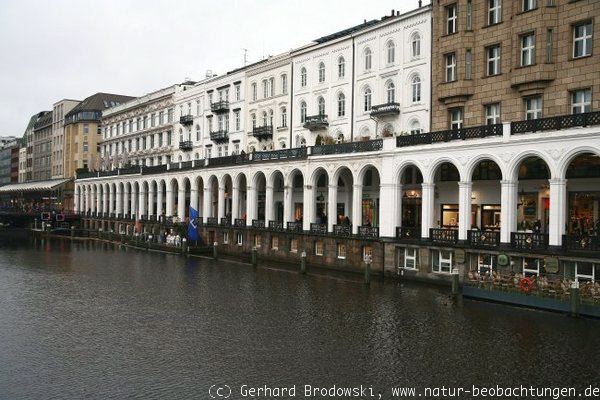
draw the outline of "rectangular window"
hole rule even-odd
[[[522,274],[525,276],[533,276],[531,275],[539,276],[540,274],[540,268],[541,260],[538,258],[523,257],[522,262]]]
[[[274,250],[278,250],[279,238],[280,237],[274,236],[271,239],[271,249]]]
[[[432,268],[433,272],[442,273],[446,273],[448,274],[452,272],[453,262],[453,254],[451,251],[443,250],[432,250],[431,252],[432,264]]]
[[[527,66],[535,64],[535,35],[533,33],[521,36],[521,66]]]
[[[485,253],[480,253],[477,258],[477,265],[478,273],[481,274],[492,273],[495,265],[497,256],[493,254]]]
[[[588,281],[595,282],[595,269],[596,265],[592,263],[586,262],[581,262],[577,261],[579,262],[575,262],[575,279],[578,281]]]
[[[492,25],[497,24],[501,22],[501,0],[488,0],[488,25]]]
[[[446,33],[448,34],[452,34],[457,32],[457,4],[453,4],[446,7]]]
[[[486,124],[489,125],[498,124],[501,122],[500,113],[500,105],[499,103],[495,103],[493,104],[489,104],[485,106],[485,112]]]
[[[299,252],[298,251],[298,240],[296,239],[291,239],[290,242],[290,252],[295,253]]]
[[[537,8],[537,0],[522,0],[522,11],[524,12],[532,10],[536,8]]]
[[[343,243],[339,243],[337,246],[337,258],[340,259],[346,259],[346,245]]]
[[[324,244],[322,240],[317,240],[315,243],[315,255],[319,256],[323,256],[324,252]]]
[[[446,82],[452,82],[456,80],[456,58],[455,53],[450,53],[445,56],[446,74]]]
[[[403,268],[406,269],[416,270],[418,266],[418,249],[416,248],[405,248],[404,251],[404,259]]]
[[[470,0],[468,0],[467,5],[466,27],[466,30],[471,31],[472,29],[472,18],[473,12],[472,1]]]
[[[239,101],[241,98],[241,85],[239,84],[235,86],[235,97],[236,101]]]
[[[592,25],[591,21],[587,21],[573,26],[573,58],[577,58],[581,57],[590,56],[592,53]]]
[[[243,244],[243,233],[239,232],[236,235],[236,243],[238,246],[242,246]]]
[[[547,30],[546,43],[546,62],[548,63],[552,63],[553,61],[553,29],[549,29]]]
[[[465,55],[465,79],[470,80],[472,77],[472,53],[471,49],[467,49]]]
[[[285,74],[281,76],[282,93],[285,94],[287,94],[287,89],[288,91],[287,84],[287,75]]]
[[[590,112],[591,110],[591,89],[582,89],[571,92],[571,113],[576,114]]]
[[[450,129],[456,130],[462,128],[463,122],[463,112],[462,108],[456,108],[449,111],[450,115]]]
[[[228,232],[224,232],[223,235],[223,244],[228,244],[229,240],[229,234]]]
[[[173,108],[169,108],[171,109],[168,109],[168,116],[167,118],[169,123],[173,122],[174,111]]]
[[[530,120],[542,118],[542,96],[532,96],[534,97],[529,97],[524,100],[525,106],[526,120]]]
[[[500,68],[501,50],[500,45],[496,45],[487,48],[487,76],[491,76],[500,74]]]
[[[240,111],[236,111],[235,114],[235,127],[236,131],[239,131],[241,128],[241,120]]]

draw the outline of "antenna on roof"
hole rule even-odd
[[[247,57],[248,49],[244,48],[241,49],[244,51],[243,61],[243,65],[246,66],[247,62]]]

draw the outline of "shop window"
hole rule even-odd
[[[324,243],[322,240],[319,240],[315,241],[315,255],[319,256],[323,256],[324,252]]]
[[[442,228],[456,228],[458,225],[459,212],[459,208],[458,204],[443,204],[441,212],[442,212]]]
[[[243,234],[240,232],[239,231],[236,235],[236,243],[238,246],[242,246],[243,244]]]
[[[538,258],[524,257],[522,260],[522,274],[525,276],[534,276],[532,275],[539,276],[540,274],[540,269],[542,262],[542,260]]]
[[[364,246],[363,247],[363,261],[367,259],[367,257],[371,259],[372,261],[373,253],[372,246],[368,245]]]
[[[254,238],[254,245],[256,248],[260,248],[261,247],[262,239],[261,235],[255,235]]]
[[[228,232],[224,232],[223,235],[223,244],[228,244],[229,242],[229,234]]]
[[[399,270],[404,269],[416,270],[418,265],[418,248],[406,247],[408,248],[399,248],[397,253],[398,257],[398,261],[397,265]]]
[[[278,250],[279,244],[279,238],[277,236],[273,236],[271,239],[271,249],[274,250]]]
[[[290,252],[295,253],[299,252],[298,251],[298,240],[296,239],[291,239],[290,242]]]
[[[588,281],[595,282],[595,269],[596,265],[592,263],[586,262],[575,262],[575,279],[578,281]]]
[[[482,253],[478,255],[477,262],[477,268],[479,274],[492,273],[496,265],[497,256],[493,254]]]
[[[346,259],[346,245],[343,243],[339,243],[337,246],[337,258],[340,259]]]
[[[452,272],[453,264],[453,254],[451,251],[443,250],[432,250],[431,252],[432,264],[432,268],[433,272],[442,273],[446,273],[448,274]]]

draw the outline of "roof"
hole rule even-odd
[[[382,21],[375,19],[376,20],[365,21],[361,24],[330,34],[319,38],[314,41],[319,44],[327,42],[356,32],[373,26]]]
[[[11,184],[0,187],[0,193],[13,193],[26,192],[47,191],[55,189],[64,184],[72,180],[70,179],[55,179],[53,180],[38,181],[19,183]]]
[[[34,130],[37,130],[42,129],[51,125],[52,123],[52,118],[53,112],[51,111],[44,111],[40,113],[39,112],[37,121],[34,124]]]
[[[136,97],[115,94],[103,93],[97,93],[85,99],[64,116],[65,118],[83,111],[101,111],[108,108],[113,107],[134,99]]]

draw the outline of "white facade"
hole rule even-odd
[[[290,118],[292,111],[291,106],[291,59],[288,52],[272,57],[246,70],[246,102],[247,106],[246,129],[248,133],[248,152],[288,148],[293,145],[290,141]]]
[[[19,170],[18,181],[19,183],[24,182],[27,180],[27,147],[21,147],[19,150]]]

